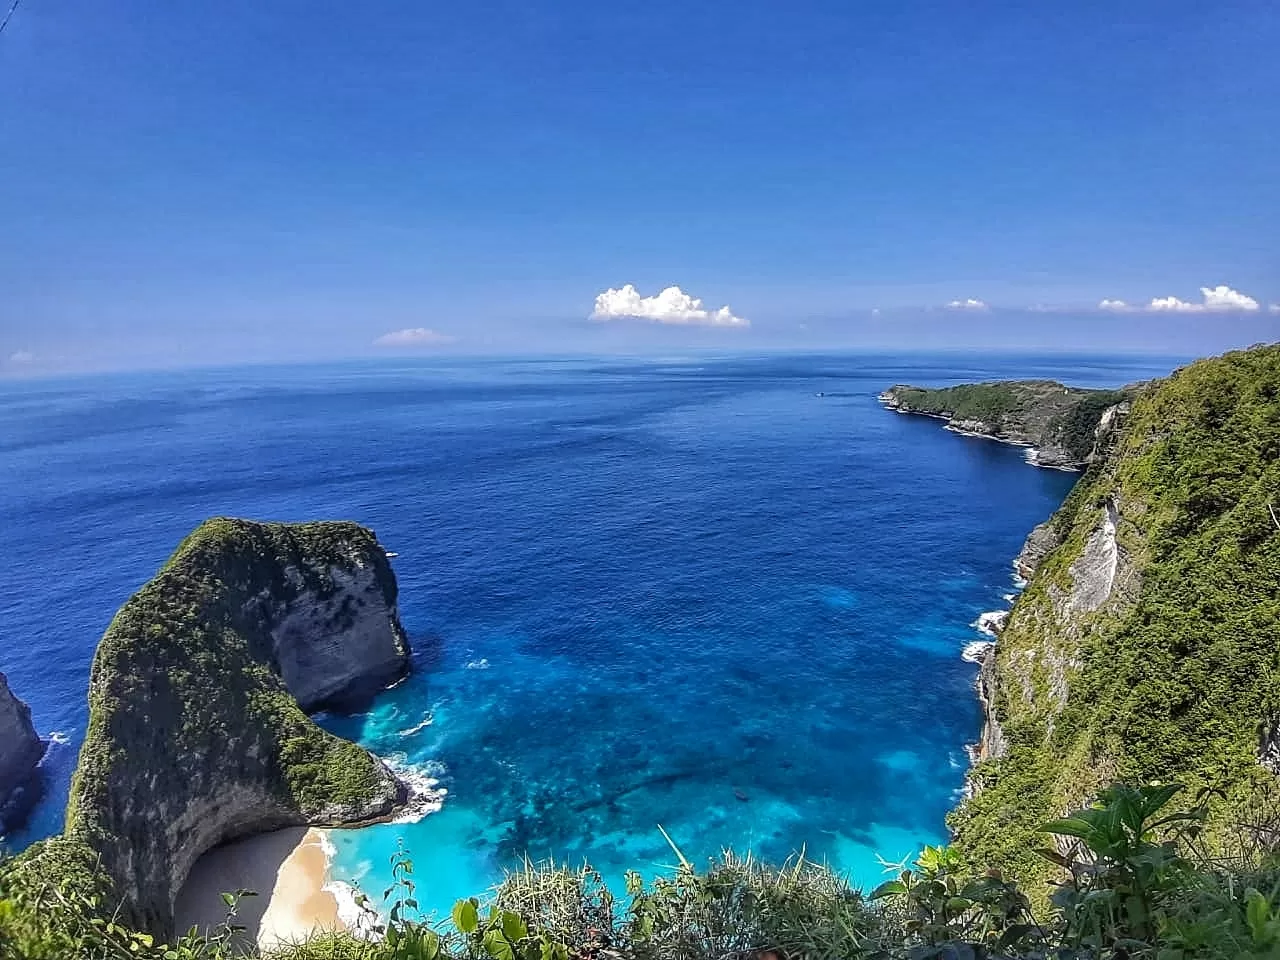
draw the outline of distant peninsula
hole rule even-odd
[[[1118,390],[1101,390],[1070,387],[1052,380],[1017,380],[933,388],[896,384],[878,396],[885,406],[899,413],[924,415],[946,420],[948,428],[960,433],[982,436],[1031,448],[1027,460],[1038,466],[1069,470],[1083,470],[1091,460],[1099,427],[1106,413],[1129,401],[1139,388],[1135,385]]]

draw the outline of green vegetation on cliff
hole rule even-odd
[[[895,410],[945,418],[958,428],[1016,442],[1029,444],[1043,451],[1045,465],[1080,466],[1086,463],[1093,446],[1095,431],[1105,410],[1125,399],[1130,391],[1093,390],[1068,387],[1054,381],[1027,380],[970,384],[934,389],[903,385],[893,386],[881,396]]]
[[[1217,791],[1218,824],[1240,820],[1277,791],[1276,768],[1280,753],[1269,750],[1272,725],[1280,718],[1280,423],[1280,346],[1267,346],[1194,363],[1139,393],[1107,454],[1090,467],[1052,522],[1061,545],[1045,559],[1018,601],[997,646],[993,716],[1009,745],[1005,756],[982,762],[973,773],[978,792],[952,816],[958,846],[973,866],[997,865],[1022,878],[1042,876],[1047,865],[1033,853],[1037,825],[1084,802],[1110,780],[1177,780]],[[1211,849],[1221,845],[1210,831]]]

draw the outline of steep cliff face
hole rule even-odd
[[[38,794],[37,766],[44,752],[44,745],[37,734],[32,723],[30,709],[11,692],[4,674],[0,672],[0,836],[18,825]]]
[[[377,757],[318,728],[302,709],[386,684],[406,669],[407,651],[396,609],[396,586],[383,549],[370,531],[350,523],[267,524],[219,518],[203,525],[184,541],[160,573],[120,609],[99,645],[89,681],[90,722],[72,788],[65,838],[58,850],[72,860],[98,859],[134,920],[159,933],[169,932],[174,899],[196,858],[212,847],[233,837],[289,825],[354,823],[388,817],[405,799],[405,789]]]
[[[948,421],[948,428],[963,433],[980,435],[1029,447],[1028,460],[1036,465],[1069,470],[1083,469],[1091,460],[1100,424],[1136,387],[1117,392],[1072,388],[1054,381],[1006,381],[932,389],[898,384],[879,395],[882,404],[900,413],[927,415]]]
[[[979,679],[989,718],[983,760],[972,772],[973,794],[951,818],[958,846],[976,866],[998,864],[1014,875],[1033,876],[1046,869],[1034,855],[1037,825],[1085,801],[1113,779],[1180,781],[1225,790],[1227,808],[1244,808],[1259,791],[1276,792],[1280,759],[1280,668],[1276,654],[1280,611],[1280,526],[1271,518],[1271,504],[1280,504],[1280,347],[1271,345],[1196,363],[1149,387],[1100,418],[1093,463],[1053,519],[1033,533],[1017,564],[1029,581]]]

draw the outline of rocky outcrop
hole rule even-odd
[[[983,708],[984,722],[980,741],[977,747],[975,760],[997,759],[1004,756],[1009,746],[995,709],[994,698],[996,679],[996,646],[992,645],[983,650],[976,686],[979,699]]]
[[[384,573],[374,562],[363,562],[346,569],[335,565],[323,571],[324,590],[306,591],[306,578],[297,567],[284,570],[295,593],[279,598],[267,592],[251,599],[248,612],[266,623],[273,642],[273,658],[285,685],[304,710],[314,710],[324,705],[362,700],[403,676],[407,666],[407,644],[392,594],[385,589]]]
[[[1041,562],[1060,545],[1061,541],[1051,521],[1046,521],[1036,526],[1027,537],[1021,550],[1014,562],[1016,572],[1022,580],[1029,581],[1034,575]]]
[[[46,746],[38,736],[32,723],[30,709],[11,692],[4,674],[0,672],[0,836],[17,827],[39,795],[39,779],[36,771]]]
[[[174,900],[196,858],[214,846],[239,836],[291,825],[341,825],[387,818],[406,800],[406,789],[378,757],[317,727],[303,710],[382,686],[405,671],[408,652],[396,610],[396,584],[383,549],[370,531],[351,523],[265,524],[219,518],[203,525],[183,542],[163,570],[120,609],[99,646],[91,671],[89,726],[72,788],[65,839],[98,860],[131,919],[158,934],[170,933]]]

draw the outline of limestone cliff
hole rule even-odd
[[[919,414],[946,420],[950,429],[1029,447],[1028,460],[1036,465],[1071,470],[1083,469],[1092,459],[1101,422],[1109,414],[1114,417],[1119,406],[1137,387],[1116,391],[1071,388],[1057,382],[1028,380],[972,384],[936,389],[896,384],[878,397],[890,409],[907,414]]]
[[[405,800],[405,788],[376,756],[317,727],[303,709],[375,689],[401,676],[407,665],[406,643],[396,610],[396,584],[382,547],[370,531],[351,523],[265,524],[220,518],[204,524],[184,541],[163,569],[121,608],[102,639],[93,662],[89,694],[90,720],[72,790],[64,840],[28,857],[84,862],[97,859],[132,919],[157,933],[169,932],[174,899],[193,863],[205,850],[235,837],[288,825],[354,823],[388,817]]]
[[[1037,825],[1087,800],[1113,779],[1179,781],[1222,789],[1227,810],[1244,810],[1262,792],[1276,793],[1280,754],[1280,664],[1276,656],[1280,619],[1280,524],[1272,518],[1272,504],[1280,504],[1280,346],[1268,346],[1198,362],[1146,387],[1099,418],[1091,464],[1060,510],[1031,535],[1017,565],[1029,581],[981,672],[979,687],[988,715],[981,761],[972,771],[973,794],[951,818],[957,845],[976,867],[997,863],[1013,875],[1032,876],[1047,868],[1034,854]]]
[[[44,746],[32,723],[30,709],[11,692],[4,674],[0,672],[0,836],[17,826],[38,795],[37,766],[44,752]]]

